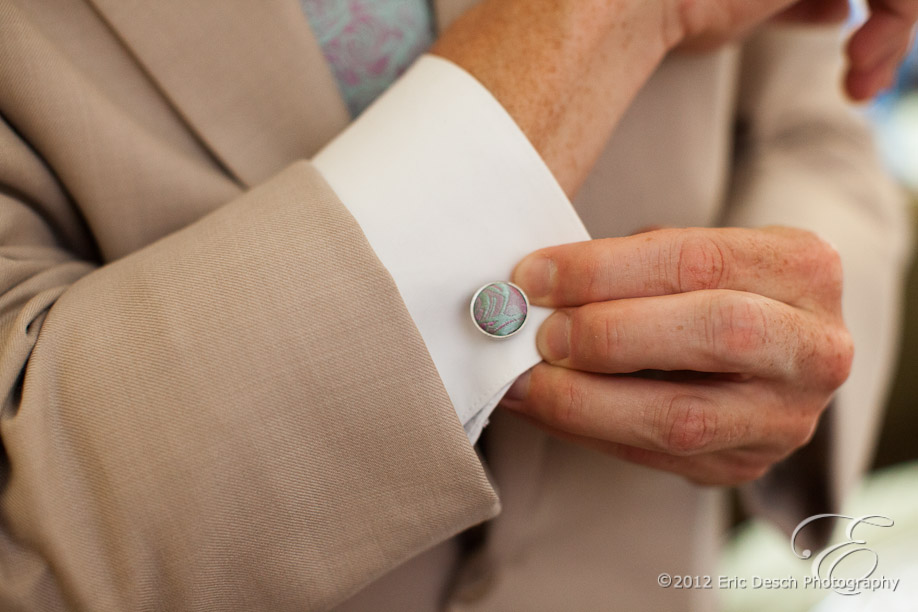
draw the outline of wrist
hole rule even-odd
[[[485,0],[457,20],[433,47],[432,52],[459,65],[482,83],[513,117],[569,195],[574,193],[586,176],[625,109],[672,45],[678,41],[676,26],[671,23],[668,5],[675,1],[651,2],[644,0]]]

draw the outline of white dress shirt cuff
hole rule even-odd
[[[465,430],[474,444],[492,411],[515,378],[540,361],[535,342],[536,331],[551,311],[533,306],[523,330],[511,337],[495,340],[477,330],[470,316],[470,300],[477,289],[491,281],[508,280],[516,263],[533,250],[552,245],[587,240],[589,236],[556,180],[515,122],[488,90],[460,67],[438,56],[424,55],[388,91],[312,160],[317,168],[356,219],[379,258],[392,275],[423,338]]]

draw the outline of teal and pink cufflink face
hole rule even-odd
[[[512,283],[504,281],[497,281],[485,285],[476,292],[471,301],[470,310],[472,319],[476,326],[482,333],[495,338],[504,338],[514,335],[522,329],[526,321],[529,310],[529,301],[522,289]]]

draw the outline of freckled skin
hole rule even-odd
[[[553,261],[552,281],[540,285],[528,277],[527,259],[515,270],[514,281],[529,292],[531,303],[560,309],[540,328],[536,342],[545,362],[533,368],[521,392],[504,406],[522,413],[556,435],[643,465],[675,472],[701,484],[733,484],[756,478],[809,439],[834,390],[847,378],[854,352],[841,315],[841,268],[835,250],[814,235],[801,230],[775,227],[759,229],[667,229],[625,238],[603,239],[539,250],[531,258]]]
[[[665,28],[663,16],[671,1],[647,3],[634,0],[485,0],[460,18],[431,50],[464,67],[492,92],[518,123],[569,195],[576,192],[630,101],[679,36]]]
[[[752,480],[808,440],[833,392],[847,377],[854,349],[841,317],[841,269],[837,253],[812,234],[786,227],[757,230],[669,229],[619,239],[597,240],[539,251],[520,264],[513,277],[536,304],[565,310],[547,319],[537,339],[545,361],[520,381],[505,406],[519,411],[554,434],[631,461],[681,474],[698,483],[730,484]],[[743,35],[764,20],[824,21],[841,16],[837,0],[483,0],[449,27],[431,51],[465,68],[492,92],[525,133],[569,197],[576,193],[633,97],[666,54],[715,46]],[[847,90],[856,99],[874,94],[904,51],[918,13],[916,0],[872,0],[870,20],[851,38]],[[550,259],[551,278],[527,278],[527,262]],[[555,287],[542,295],[531,291],[539,285]]]
[[[846,0],[611,0],[484,0],[457,20],[430,50],[462,66],[494,94],[535,146],[569,197],[576,193],[629,103],[668,51],[708,50],[740,37],[768,18],[817,24],[842,19],[847,12]],[[913,0],[872,0],[870,20],[852,36],[848,51],[850,67],[845,83],[850,96],[859,101],[876,94],[889,80],[909,47],[911,29],[918,17],[918,3]]]

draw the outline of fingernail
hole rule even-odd
[[[564,311],[556,311],[542,325],[537,336],[537,346],[540,353],[547,362],[554,363],[567,358],[570,353],[570,316]]]
[[[520,375],[505,394],[504,399],[518,402],[524,400],[528,396],[531,374],[531,370],[528,370],[521,375]]]
[[[555,265],[551,259],[542,255],[531,255],[526,258],[517,266],[513,276],[514,282],[525,291],[530,299],[542,298],[549,295],[552,291],[555,272]]]

